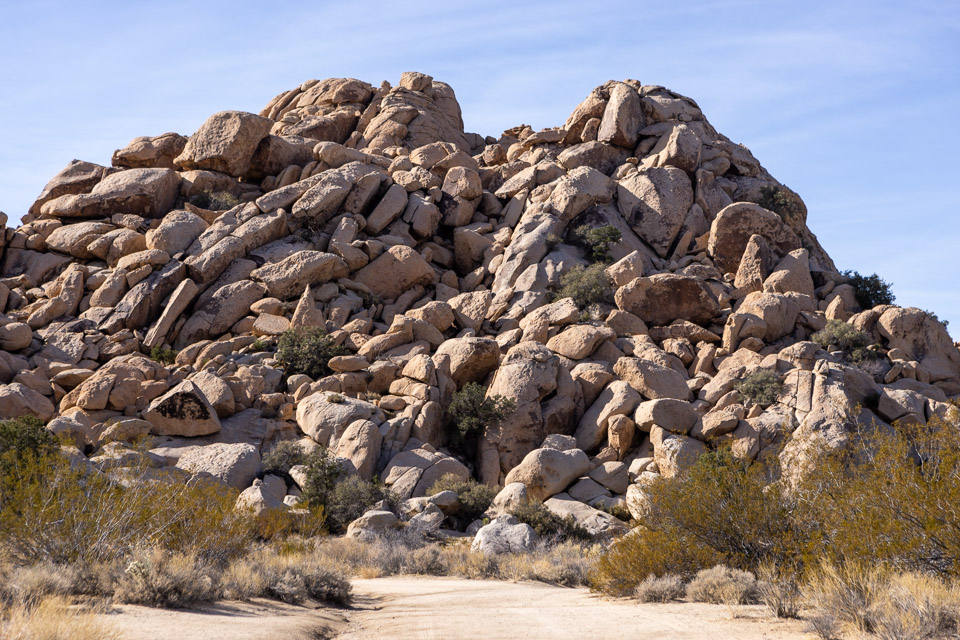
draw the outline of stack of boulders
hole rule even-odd
[[[745,460],[779,454],[784,474],[803,468],[816,445],[843,446],[857,421],[922,421],[944,414],[960,392],[960,352],[939,321],[922,310],[889,306],[859,309],[854,291],[806,226],[806,207],[797,195],[775,180],[747,150],[715,131],[694,101],[659,86],[610,81],[594,89],[562,126],[536,131],[521,125],[492,138],[464,131],[457,98],[449,86],[421,73],[403,73],[397,86],[346,79],[311,80],[276,97],[258,114],[230,111],[213,114],[194,134],[137,138],[113,155],[111,167],[75,160],[51,180],[19,225],[0,234],[0,418],[35,414],[105,473],[139,459],[129,443],[148,436],[151,470],[212,476],[244,492],[244,505],[295,505],[299,487],[261,472],[261,455],[280,439],[326,445],[363,479],[378,477],[410,503],[402,514],[372,512],[354,531],[387,530],[403,519],[438,527],[452,508],[449,494],[424,498],[436,479],[451,474],[505,487],[477,544],[486,549],[529,548],[533,536],[506,513],[517,499],[536,499],[601,535],[618,534],[625,526],[607,513],[619,506],[641,515],[648,483],[682,472],[709,450],[725,444]],[[516,402],[516,410],[483,433],[475,455],[457,457],[448,449],[452,395],[472,381]],[[592,262],[573,230],[613,226],[621,237],[609,247],[612,299],[585,309],[555,294],[565,273]],[[275,357],[277,336],[302,327],[322,327],[343,350],[326,377],[287,376]],[[879,359],[862,368],[809,340],[832,319],[849,322],[878,345]],[[734,387],[760,368],[774,372],[784,386],[773,404],[754,405]],[[759,206],[772,191],[782,205],[777,212]]]

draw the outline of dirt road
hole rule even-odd
[[[644,604],[595,596],[585,589],[558,588],[536,583],[517,583],[422,577],[392,577],[383,579],[357,580],[353,582],[356,599],[353,611],[347,611],[348,627],[338,640],[389,638],[393,640],[628,640],[656,639],[685,640],[807,640],[813,636],[803,632],[803,622],[771,619],[762,607],[738,607],[736,613],[726,606],[684,603],[668,604]]]
[[[686,603],[648,604],[599,597],[584,589],[559,588],[537,583],[518,583],[425,577],[393,577],[353,580],[355,599],[353,609],[309,609],[261,600],[245,603],[223,603],[192,611],[172,611],[122,605],[103,617],[125,640],[309,640],[332,638],[339,640],[631,640],[808,640],[814,636],[803,632],[803,622],[772,619],[761,606],[729,608],[724,606]]]

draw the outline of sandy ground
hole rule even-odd
[[[632,640],[668,638],[672,640],[806,640],[813,636],[803,632],[803,622],[775,620],[760,606],[737,607],[737,619],[726,606],[685,603],[667,604],[645,604],[599,597],[584,589],[559,588],[541,584],[416,577],[392,577],[383,579],[357,580],[353,581],[355,597],[354,610],[347,612],[349,627],[338,640],[385,638],[393,640],[563,640]]]
[[[115,606],[111,612],[97,617],[116,632],[121,640],[273,640],[279,638],[283,640],[319,640],[333,637],[344,628],[345,617],[340,609],[314,609],[258,599],[250,602],[224,602],[191,610],[167,610],[128,605]]]
[[[392,577],[353,580],[355,599],[353,609],[314,609],[290,606],[263,600],[247,603],[225,603],[196,610],[170,611],[131,606],[115,607],[115,613],[101,616],[126,640],[317,640],[327,638],[346,640],[389,638],[393,640],[636,640],[668,638],[674,640],[808,640],[814,636],[803,631],[803,622],[775,620],[760,606],[729,608],[724,606],[686,603],[648,604],[599,597],[584,589],[559,588],[537,583],[517,583],[424,577]]]

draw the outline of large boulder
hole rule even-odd
[[[726,207],[718,213],[711,226],[707,250],[718,268],[725,272],[736,273],[738,266],[752,235],[757,234],[763,237],[774,251],[781,255],[802,247],[800,239],[778,215],[756,204],[745,202],[736,202]]]
[[[639,237],[645,241],[662,257],[666,257],[687,216],[689,210],[694,201],[694,192],[689,178],[683,170],[673,167],[642,169],[622,179],[617,187],[618,205],[625,219]]]
[[[472,551],[478,551],[486,555],[495,555],[505,553],[523,553],[532,551],[537,541],[537,534],[530,525],[519,522],[513,515],[503,515],[495,518],[488,524],[478,530],[471,547]]]
[[[278,262],[267,264],[251,272],[251,279],[263,283],[271,297],[283,300],[300,296],[307,285],[323,283],[346,276],[349,272],[348,266],[341,257],[330,253],[308,250],[303,250],[295,253]]]
[[[629,527],[621,520],[614,516],[575,499],[565,493],[560,493],[545,501],[544,506],[557,515],[563,518],[572,517],[578,524],[582,526],[595,538],[608,539],[625,534],[629,531]]]
[[[686,320],[699,324],[707,324],[719,312],[719,302],[710,288],[701,278],[673,273],[663,273],[645,277],[637,278],[616,291],[615,300],[619,308],[635,315],[645,322],[656,325],[666,325],[675,320]]]
[[[358,420],[349,424],[338,439],[336,447],[336,454],[351,461],[356,469],[359,476],[368,481],[373,478],[380,452],[382,437],[377,425],[367,420]]]
[[[349,524],[345,534],[347,538],[356,539],[365,542],[370,542],[389,533],[401,525],[396,515],[389,511],[381,510],[370,510]]]
[[[932,382],[960,378],[960,351],[954,343],[944,326],[927,312],[916,308],[905,308],[893,307],[884,311],[877,321],[877,329],[881,336],[886,339],[889,349],[901,349],[910,360],[918,361],[928,373]]]
[[[633,148],[637,143],[640,129],[644,128],[645,120],[639,96],[634,88],[624,83],[617,83],[611,91],[610,96],[602,116],[597,138],[600,142],[606,142],[622,147]]]
[[[530,452],[521,463],[507,474],[504,485],[519,482],[526,485],[529,497],[539,500],[544,500],[564,490],[577,478],[588,473],[591,467],[590,460],[581,449],[561,450],[542,448]]]
[[[179,194],[180,179],[176,171],[169,169],[132,169],[109,174],[89,192],[75,195],[64,195],[46,202],[40,209],[45,217],[71,218],[82,217],[107,217],[117,213],[128,213],[149,217],[158,217],[171,209]]]
[[[160,225],[146,233],[146,248],[165,251],[170,255],[174,255],[189,248],[194,241],[206,230],[208,226],[205,220],[194,213],[184,210],[176,210],[165,215]]]
[[[685,376],[667,366],[640,358],[622,357],[614,364],[614,370],[618,376],[643,396],[650,399],[671,398],[687,401],[692,399],[692,393],[687,385]]]
[[[112,158],[112,166],[126,168],[164,168],[175,169],[174,159],[182,152],[188,141],[187,137],[174,133],[166,133],[158,136],[142,136],[135,138],[124,148],[114,151]]]
[[[297,405],[296,420],[301,430],[317,443],[330,447],[335,447],[348,426],[357,421],[364,421],[377,416],[382,422],[382,414],[376,406],[365,401],[331,392],[322,392],[309,396]]]
[[[220,431],[221,426],[216,411],[198,386],[193,381],[184,381],[152,402],[142,416],[151,424],[151,430],[155,435],[174,436],[186,436],[191,437],[209,435]]]
[[[33,216],[39,215],[42,207],[46,202],[65,195],[88,193],[93,187],[112,171],[110,168],[88,162],[73,159],[69,164],[49,181],[40,195],[30,208],[29,213]]]
[[[257,448],[251,444],[241,443],[215,443],[205,445],[188,447],[179,456],[176,462],[176,467],[202,477],[214,478],[228,486],[240,490],[249,487],[259,470],[261,461]]]
[[[206,169],[223,173],[236,177],[242,177],[248,172],[253,155],[261,141],[268,135],[273,125],[273,121],[253,114],[239,111],[223,111],[212,115],[189,139],[182,153],[174,159],[174,163],[183,169]]]
[[[449,358],[450,375],[458,388],[469,382],[480,382],[492,371],[497,367],[500,361],[500,348],[496,341],[488,338],[463,337],[446,340],[438,347],[434,355],[435,363],[444,358]]]
[[[55,409],[51,401],[33,389],[18,382],[0,386],[0,419],[8,419],[26,416],[34,416],[46,422],[53,416]]]
[[[385,299],[394,300],[402,293],[419,285],[425,285],[434,281],[436,275],[429,263],[412,248],[400,244],[390,248],[355,274],[354,279],[367,287],[374,293]]]

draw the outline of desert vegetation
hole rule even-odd
[[[864,632],[882,638],[920,638],[953,637],[960,621],[960,536],[956,505],[960,503],[960,423],[955,412],[922,424],[901,422],[892,430],[857,424],[857,437],[844,449],[820,451],[815,470],[802,477],[768,482],[778,470],[775,456],[749,464],[721,448],[702,456],[688,472],[670,479],[661,479],[645,488],[646,512],[635,529],[601,553],[591,574],[591,587],[608,594],[637,597],[645,601],[667,601],[681,597],[678,584],[686,583],[686,599],[726,604],[761,602],[777,617],[804,617],[822,639]]]

